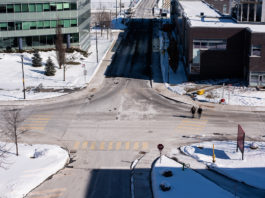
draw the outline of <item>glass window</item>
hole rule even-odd
[[[200,49],[193,49],[193,64],[200,64]]]
[[[14,5],[14,11],[17,12],[21,12],[21,4],[18,4]]]
[[[2,31],[6,31],[8,26],[9,25],[5,22],[1,22],[3,23],[0,23],[0,30]]]
[[[15,26],[16,30],[22,30],[22,22],[15,22]]]
[[[227,14],[227,5],[225,3],[223,6],[223,13],[226,14]]]
[[[35,22],[31,22],[30,27],[30,29],[37,29],[37,23]]]
[[[44,25],[44,22],[42,21],[38,21],[37,24],[37,29],[43,29]]]
[[[0,4],[0,13],[6,13],[6,5],[4,4]]]
[[[28,4],[22,4],[22,12],[28,12],[29,11],[28,8]]]
[[[71,19],[71,27],[76,27],[77,25],[77,19]]]
[[[71,43],[75,43],[79,42],[79,34],[77,33],[73,33],[75,34],[71,34]]]
[[[46,11],[50,11],[50,4],[48,3],[44,3],[43,5],[43,9],[46,13]]]
[[[50,22],[51,28],[56,28],[57,24],[57,21],[55,20],[51,20]]]
[[[22,29],[25,30],[29,30],[30,28],[31,22],[23,22],[22,25]]]
[[[25,37],[25,42],[26,46],[32,46],[32,37]],[[24,42],[23,45],[24,47]]]
[[[40,42],[39,44],[40,40],[39,36],[33,36],[32,38],[32,42],[33,46],[39,46],[40,44]]]
[[[254,56],[261,56],[261,46],[259,45],[252,45],[251,55]]]
[[[77,8],[77,7],[76,3],[72,3],[70,4],[71,10],[76,10]]]
[[[69,28],[70,26],[70,20],[64,20],[64,28]]]
[[[29,4],[29,12],[35,12],[36,10],[35,4]]]
[[[251,75],[251,77],[250,81],[253,82],[258,82],[258,75]]]
[[[63,10],[63,3],[57,3],[56,6],[58,11]]]
[[[50,3],[50,10],[52,11],[56,11],[56,4],[54,3]]]
[[[12,4],[8,4],[7,7],[7,13],[13,13],[14,11],[14,5]]]
[[[14,22],[8,22],[8,30],[13,31],[11,30],[15,30],[15,26]]]
[[[39,12],[43,12],[43,5],[41,4],[36,4],[36,11]]]
[[[44,21],[44,28],[50,28],[50,21]]]
[[[53,45],[54,44],[53,40],[54,40],[52,35],[48,35],[47,38],[47,44],[49,45]]]
[[[70,8],[70,3],[63,3],[63,9],[65,10],[69,10]]]
[[[46,45],[46,36],[40,36],[40,44],[42,45]]]

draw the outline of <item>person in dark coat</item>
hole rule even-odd
[[[192,117],[193,119],[196,111],[196,109],[193,105],[191,109]]]
[[[197,111],[199,119],[201,118],[202,112],[202,108],[200,106]]]

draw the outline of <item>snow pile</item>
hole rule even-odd
[[[185,146],[181,147],[181,151],[204,163],[208,166],[214,170],[219,172],[229,177],[239,181],[258,188],[265,189],[265,178],[264,174],[265,170],[265,142],[256,142],[255,145],[258,149],[251,149],[252,142],[245,142],[244,160],[242,160],[242,156],[240,151],[236,152],[236,148],[237,144],[235,141],[215,141],[211,142],[205,142],[197,144],[193,144],[189,146]],[[215,150],[216,161],[214,164],[212,161],[213,147],[213,143]]]
[[[192,198],[200,196],[200,197],[209,198],[215,197],[216,198],[229,198],[234,196],[221,188],[194,171],[190,169],[186,169],[182,170],[182,165],[169,158],[162,156],[161,161],[157,160],[152,170],[152,186],[153,190],[154,198],[172,198],[179,197]],[[164,171],[172,171],[173,175],[167,177],[163,176]],[[163,187],[164,191],[161,189]]]
[[[32,67],[31,59],[34,54],[27,53],[23,53],[24,57],[24,66],[26,93],[27,100],[40,99],[64,95],[64,90],[67,89],[71,90],[85,87],[87,82],[91,79],[99,64],[97,62],[95,46],[95,35],[91,33],[91,46],[88,52],[89,56],[87,58],[78,52],[70,53],[66,53],[66,60],[76,63],[79,65],[68,64],[66,67],[66,81],[63,81],[63,69],[59,69],[56,59],[56,51],[40,52],[42,58],[43,66],[41,67]],[[1,71],[0,76],[0,100],[19,100],[23,99],[22,70],[20,53],[0,53],[0,67]],[[98,35],[98,44],[99,60],[102,59],[110,46],[112,40],[108,39],[106,33],[102,35],[104,36]],[[48,76],[44,75],[44,65],[49,56],[56,65],[56,76]],[[42,88],[42,92],[36,91],[36,87]],[[84,76],[84,70],[87,69],[87,76]],[[84,63],[86,67],[83,67]]]
[[[35,145],[19,144],[19,156],[15,156],[15,148],[14,144],[7,143],[6,148],[8,151],[7,157],[5,160],[5,168],[0,168],[0,176],[1,174],[0,186],[1,198],[22,198],[33,189],[43,182],[46,179],[64,167],[68,160],[69,156],[67,152],[58,146],[50,145]],[[4,143],[0,141],[0,145],[4,145]]]

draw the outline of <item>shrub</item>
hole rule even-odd
[[[35,50],[33,54],[32,61],[32,66],[35,67],[41,67],[42,65],[42,58],[41,58],[38,50]]]
[[[43,73],[47,76],[54,76],[56,72],[54,64],[51,59],[50,57],[49,57],[46,63],[45,68],[45,73]]]
[[[169,177],[173,176],[173,174],[171,170],[168,170],[164,171],[162,175],[165,177]]]

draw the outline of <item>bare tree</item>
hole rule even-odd
[[[6,159],[8,150],[6,148],[6,144],[2,143],[0,145],[0,167],[4,168],[5,160]]]
[[[65,48],[63,42],[62,25],[60,21],[61,20],[57,20],[56,31],[56,40],[55,44],[56,50],[57,61],[59,65],[60,70],[65,64]],[[64,75],[64,81],[65,79],[65,73]]]
[[[109,29],[111,26],[111,16],[110,12],[105,11],[105,8],[102,9],[104,10],[102,10],[97,13],[96,14],[96,22],[99,27],[100,27],[101,31],[101,35],[102,37],[103,28],[105,28]]]
[[[20,127],[21,123],[25,120],[21,117],[20,111],[21,113],[21,109],[13,109],[11,110],[6,110],[3,115],[5,123],[5,131],[4,131],[7,136],[11,138],[11,139],[14,143],[16,147],[16,154],[18,157],[18,137],[23,133],[27,131],[28,130],[22,129]]]

